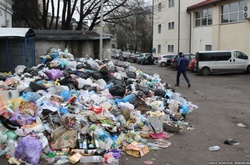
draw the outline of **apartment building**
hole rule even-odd
[[[13,2],[12,0],[0,0],[0,27],[12,27],[12,16],[13,12],[12,8]]]
[[[250,0],[197,0],[154,0],[154,15],[153,38],[153,46],[154,56],[157,57],[162,54],[173,53],[177,54],[179,51],[194,53],[198,51],[205,50],[239,49],[250,55],[250,46],[248,46],[250,39]]]

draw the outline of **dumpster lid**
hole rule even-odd
[[[0,37],[25,37],[27,33],[31,33],[30,32],[34,33],[34,31],[32,29],[28,28],[0,28]]]

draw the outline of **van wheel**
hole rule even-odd
[[[248,75],[249,73],[250,75],[250,66],[248,66],[246,71]]]
[[[203,70],[201,71],[204,76],[206,76],[210,74],[210,69],[207,67],[201,69]]]

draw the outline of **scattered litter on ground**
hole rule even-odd
[[[246,128],[246,127],[247,126],[242,123],[237,123],[238,128],[239,127]]]

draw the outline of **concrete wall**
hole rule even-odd
[[[240,22],[227,23],[225,24],[220,23],[220,8],[222,4],[218,4],[216,5],[212,5],[211,7],[212,9],[213,21],[212,25],[208,26],[194,27],[194,11],[191,13],[192,17],[192,23],[191,30],[192,28],[191,43],[191,49],[193,53],[197,52],[198,51],[205,50],[205,45],[212,45],[212,49],[215,50],[219,50],[238,49],[250,55],[250,48],[249,44],[250,40],[250,20],[244,20]],[[250,2],[249,0],[248,3]]]
[[[38,58],[42,55],[44,55],[48,54],[50,49],[53,48],[60,49],[64,51],[66,48],[70,51],[69,52],[73,54],[75,58],[79,58],[84,57],[87,55],[95,59],[99,59],[99,40],[82,41],[61,41],[41,40],[36,40],[35,43],[36,65],[37,64],[41,63],[41,60]],[[107,53],[106,50],[111,48],[111,41],[109,40],[104,40],[103,43],[103,58],[111,59],[110,54]]]
[[[154,12],[153,39],[153,48],[156,48],[156,52],[153,56],[157,57],[162,54],[167,54],[171,53],[172,55],[172,52],[168,52],[168,45],[174,45],[174,51],[173,53],[177,54],[178,52],[178,26],[180,26],[179,43],[179,51],[186,52],[190,52],[190,16],[186,11],[187,7],[193,5],[197,3],[202,2],[201,0],[176,0],[174,1],[175,3],[174,7],[169,8],[168,4],[168,0],[154,0]],[[168,23],[170,22],[174,22],[174,29],[169,30],[168,27]],[[177,23],[179,23],[178,19],[178,15],[179,1],[180,3],[180,25]],[[158,45],[161,45],[161,52],[159,55],[157,52]],[[158,5],[160,2],[162,7],[160,13],[158,10]],[[161,24],[161,32],[159,35],[158,30],[158,25]]]
[[[13,2],[12,0],[0,0],[0,27],[12,27],[12,18],[13,12],[12,8]]]

